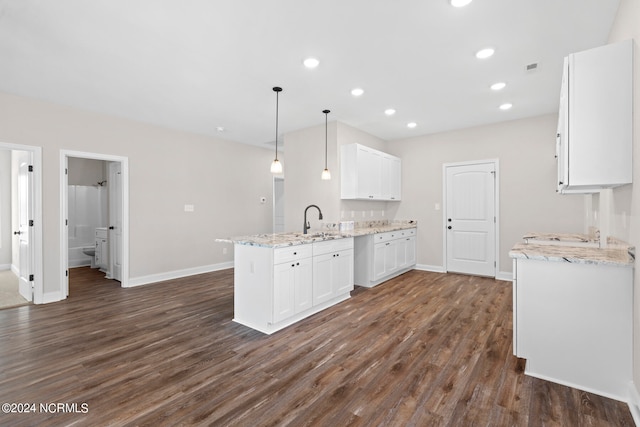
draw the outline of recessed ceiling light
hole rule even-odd
[[[315,58],[311,57],[310,58],[306,58],[303,62],[304,66],[307,68],[311,69],[316,68],[319,64],[319,60]]]
[[[396,110],[392,108],[391,108],[384,110],[385,115],[390,116],[395,114],[396,112]]]
[[[407,124],[407,127],[411,128],[415,128],[417,125],[417,123],[413,122],[411,122]]]
[[[476,53],[476,58],[481,59],[485,59],[491,57],[495,52],[496,51],[492,48],[484,48]]]
[[[508,110],[512,108],[514,106],[510,103],[505,103],[501,105],[498,107],[502,110]]]
[[[506,83],[502,82],[497,82],[497,83],[492,84],[490,88],[495,91],[498,91],[503,89],[506,87]]]
[[[364,92],[364,90],[360,88],[355,88],[351,90],[351,93],[352,95],[357,97],[361,96]]]
[[[460,8],[458,7],[463,7],[469,4],[472,0],[450,0],[450,4],[454,7]]]

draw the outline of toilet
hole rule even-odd
[[[84,254],[91,257],[91,263],[90,267],[92,268],[96,268],[97,267],[95,261],[95,254],[96,250],[94,245],[89,247],[84,247],[82,250],[83,254]]]

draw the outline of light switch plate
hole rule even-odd
[[[187,212],[194,212],[195,208],[193,204],[185,204],[184,207],[184,211]]]

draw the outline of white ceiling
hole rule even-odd
[[[271,87],[278,85],[284,89],[280,96],[280,134],[324,123],[323,109],[330,109],[329,120],[338,120],[386,140],[390,140],[549,113],[557,111],[562,59],[569,53],[605,44],[620,0],[476,0],[461,10],[451,7],[447,0],[125,0],[0,0],[0,90],[71,106],[249,144],[264,145],[275,140],[275,94]],[[476,60],[474,52],[488,45],[497,49],[493,58]],[[304,69],[301,61],[311,55],[322,61],[315,70]],[[498,94],[488,88],[495,81],[505,81],[509,85]],[[353,87],[362,87],[366,93],[357,99],[349,93]],[[526,73],[525,66],[538,61],[538,71]],[[515,105],[508,112],[497,109],[505,101]],[[385,108],[396,108],[395,117],[384,116]],[[418,124],[413,130],[405,125],[412,120]]]

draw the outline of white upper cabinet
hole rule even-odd
[[[350,199],[379,200],[396,201],[401,199],[401,159],[383,152],[358,144],[341,145],[341,199]]]
[[[565,58],[560,103],[556,148],[556,155],[558,162],[558,180],[557,191],[561,193],[593,193],[602,189],[632,183],[632,106],[633,102],[632,75],[632,41],[628,40],[572,54]]]

